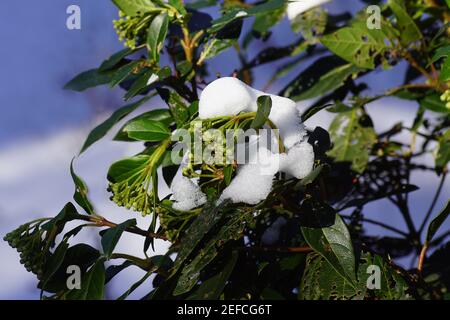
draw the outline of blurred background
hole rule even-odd
[[[69,170],[70,161],[77,155],[86,136],[94,126],[108,117],[113,110],[123,105],[121,89],[97,88],[81,93],[62,90],[63,85],[79,72],[96,67],[106,58],[123,47],[116,37],[112,22],[117,16],[117,10],[110,0],[42,0],[38,1],[14,0],[1,0],[0,5],[0,58],[2,62],[0,87],[0,237],[28,220],[57,214],[67,201],[71,201],[74,189]],[[135,216],[144,229],[150,223],[137,214],[117,207],[108,200],[106,170],[113,161],[140,152],[142,144],[113,142],[108,135],[78,158],[75,165],[77,173],[84,178],[90,188],[92,201],[98,212],[114,222],[121,222]],[[0,240],[0,299],[38,299],[37,279],[20,265],[18,253]],[[407,126],[412,123],[418,104],[390,98],[381,100],[368,106],[368,111],[372,117],[377,131],[384,131],[400,120]],[[427,210],[438,184],[438,178],[435,173],[418,172],[411,182],[421,188],[409,197],[415,221],[418,225]],[[371,89],[368,93],[380,92],[403,82],[406,66],[399,63],[395,68],[364,79]],[[246,53],[249,58],[266,46],[290,44],[295,37],[285,18],[274,30],[273,36],[265,43],[255,40]],[[370,218],[380,220],[404,230],[403,220],[394,207],[382,200],[368,205]],[[142,276],[143,270],[128,268],[107,285],[107,298],[116,298]],[[235,52],[225,52],[210,62],[210,80],[218,74],[229,75],[240,65]],[[331,13],[356,12],[368,4],[357,0],[335,0],[325,6]],[[142,256],[143,238],[127,234],[119,244],[117,251]],[[67,7],[74,4],[81,8],[81,30],[66,29]],[[255,87],[261,90],[271,76],[274,64],[255,68]],[[308,120],[307,127],[321,126],[327,129],[333,115],[324,111]],[[78,239],[99,247],[97,230],[85,230]],[[298,71],[273,84],[269,91],[276,94]],[[151,278],[129,298],[139,298],[150,290]],[[437,211],[450,196],[448,181],[436,205]],[[159,100],[153,99],[137,112],[163,106]],[[369,233],[375,235],[390,234],[378,227],[368,226]],[[167,243],[156,241],[156,253],[164,253]],[[402,259],[401,264],[409,267],[412,259]],[[425,163],[434,161],[430,155],[422,159]],[[301,102],[298,109],[303,110],[308,103]],[[448,223],[441,229],[441,233],[450,229]],[[300,68],[306,68],[312,61],[307,60]],[[214,18],[218,12],[207,10]],[[247,20],[244,27],[251,25],[251,20]],[[409,141],[409,136],[401,136],[405,141]]]

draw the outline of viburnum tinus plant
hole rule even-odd
[[[124,299],[148,278],[154,274],[146,299],[450,299],[449,231],[435,235],[450,213],[450,204],[438,209],[435,205],[443,187],[450,158],[450,13],[448,0],[409,0],[363,1],[369,6],[356,14],[331,15],[320,5],[328,1],[252,1],[112,0],[120,12],[114,26],[126,48],[110,56],[97,68],[82,73],[66,84],[66,89],[81,91],[100,85],[119,86],[125,90],[124,99],[132,102],[114,112],[111,117],[92,130],[82,148],[81,153],[107,134],[118,122],[154,97],[159,96],[168,106],[142,113],[116,129],[114,141],[142,141],[142,151],[137,155],[111,163],[105,183],[113,202],[130,210],[129,216],[118,222],[110,221],[90,203],[87,186],[70,165],[70,171],[75,185],[74,202],[68,202],[56,217],[41,219],[24,224],[4,237],[20,254],[21,263],[38,277],[43,299],[103,299],[105,285],[125,268],[134,265],[146,271],[145,276],[118,299]],[[385,132],[376,132],[366,109],[367,104],[386,97],[415,101],[418,107],[413,125],[399,123]],[[418,187],[410,183],[410,177],[417,169],[435,172],[441,179],[424,219],[418,223],[411,213],[408,200]],[[372,94],[363,78],[378,76],[400,63],[408,65],[404,83],[382,93]],[[257,150],[257,155],[270,164],[276,160],[277,166],[262,173],[261,162],[237,161],[234,147],[241,146],[250,151],[252,142],[261,145],[261,128],[276,131],[276,136]],[[253,89],[253,68],[266,64],[274,65],[265,87],[288,76],[293,79],[276,95]],[[235,50],[242,65],[215,80],[208,73],[208,61],[226,50]],[[366,204],[383,199],[393,204],[388,215],[400,214],[406,224],[403,230],[383,221],[376,221],[366,214]],[[137,257],[115,251],[124,231],[142,236],[142,255]],[[272,28],[285,19],[289,20],[295,37],[289,46],[269,47],[271,37],[281,37]],[[83,243],[71,244],[81,229],[100,227],[101,249]],[[70,264],[79,266],[83,275],[80,289],[67,289],[67,268]],[[335,116],[328,131],[312,124],[317,112],[331,112]],[[171,242],[170,250],[164,255],[152,255],[155,238]],[[364,231],[369,223],[385,229],[396,236],[370,236]],[[230,129],[255,133],[241,140],[234,133],[228,145],[223,138]],[[415,256],[417,264],[409,270],[399,266],[397,258]],[[132,216],[137,213],[149,219],[150,227],[143,230]],[[256,41],[262,50],[250,59],[247,50]],[[163,181],[172,188],[171,194],[164,196],[157,189]],[[182,132],[193,139],[181,148],[177,137]],[[194,151],[224,158],[230,161],[210,161]],[[300,115],[295,103],[304,99],[309,106]],[[424,155],[432,155],[436,161],[432,167],[424,163]],[[383,275],[378,280],[370,278],[374,265]],[[409,133],[410,143],[400,142],[399,133]],[[74,229],[66,229],[66,223],[79,221]],[[215,20],[208,13],[214,9],[221,15]]]

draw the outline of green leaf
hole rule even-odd
[[[147,12],[153,8],[155,7],[151,0],[112,0],[117,7],[128,16],[134,16],[138,14],[139,13],[143,13]]]
[[[91,131],[83,145],[82,150],[81,148],[80,154],[82,153],[94,143],[106,135],[109,130],[118,122],[150,99],[150,97],[145,97],[134,103],[125,106],[119,109],[113,113],[110,117],[95,128]]]
[[[442,58],[447,57],[450,55],[450,45],[446,45],[448,46],[445,46],[438,48],[432,58],[430,63],[433,63],[437,61]]]
[[[421,107],[434,112],[443,113],[450,113],[450,109],[447,108],[445,104],[447,104],[441,100],[439,94],[432,94],[427,96],[419,101]]]
[[[312,87],[298,95],[290,98],[296,101],[309,99],[324,95],[329,92],[335,90],[343,85],[345,80],[351,76],[363,70],[363,69],[357,67],[352,64],[345,64],[347,65],[340,66],[320,77],[320,79]]]
[[[131,123],[138,120],[146,120],[155,121],[159,122],[165,126],[168,126],[174,122],[173,117],[168,109],[156,109],[144,113],[128,121],[118,132],[114,138],[115,141],[135,141],[132,139],[130,139],[124,129]]]
[[[335,118],[331,124],[329,130],[334,145],[335,146],[327,153],[338,161],[345,162],[350,162],[352,165],[352,169],[359,173],[363,172],[367,165],[369,159],[369,155],[372,147],[376,141],[376,134],[373,128],[370,124],[364,124],[364,116],[361,116],[361,109],[354,109],[350,111],[339,113]]]
[[[63,253],[64,249],[61,248],[57,258],[57,248],[51,259],[48,263],[48,266],[53,266],[49,268],[48,278],[44,278],[38,285],[38,288],[43,289],[47,292],[55,293],[67,290],[67,268],[71,265],[75,265],[79,266],[82,274],[84,274],[97,260],[100,256],[100,252],[87,244],[76,244],[76,245],[69,247],[64,254]],[[52,271],[50,270],[59,263],[57,271]],[[64,255],[62,262],[59,260],[63,254]],[[68,239],[67,235],[63,236]],[[63,246],[62,242],[60,246]],[[49,276],[51,272],[52,276]]]
[[[109,260],[118,242],[124,231],[128,228],[136,225],[136,219],[130,219],[116,226],[106,230],[102,235],[101,242],[104,254]]]
[[[406,9],[405,4],[403,0],[389,0],[388,3],[389,6],[394,13],[397,19],[397,24],[400,30],[400,37],[402,45],[406,45],[412,42],[421,39],[422,35],[419,29],[412,18],[408,13]]]
[[[234,209],[233,214],[230,214],[230,211],[224,210],[218,214],[221,218],[226,218],[227,220],[218,224],[220,228],[209,240],[203,239],[205,245],[202,246],[190,262],[183,268],[176,287],[175,288],[173,294],[178,295],[188,292],[193,288],[200,278],[201,271],[210,264],[218,254],[221,247],[225,245],[228,241],[240,239],[242,237],[245,226],[249,222],[252,217],[246,212]],[[187,246],[191,247],[191,243]]]
[[[41,294],[44,290],[45,292],[46,285],[48,282],[58,270],[62,264],[66,255],[69,245],[67,241],[62,241],[55,250],[54,252],[46,264],[47,267],[45,273],[41,281],[42,284],[41,289],[42,289]]]
[[[353,283],[339,273],[321,256],[316,253],[310,253],[307,257],[304,272],[299,290],[299,298],[303,300],[363,300],[366,290],[366,283],[367,275],[362,275],[366,277],[360,281]]]
[[[447,130],[439,139],[439,145],[437,154],[435,162],[436,167],[439,172],[443,170],[447,165],[450,160],[450,130]]]
[[[165,124],[157,121],[144,119],[139,119],[132,121],[125,126],[123,130],[128,136],[130,138],[137,140],[156,142],[161,141],[169,137],[171,133]]]
[[[338,214],[335,214],[335,222],[333,226],[322,228],[312,228],[302,227],[302,233],[308,245],[321,255],[325,259],[329,262],[334,269],[352,284],[356,281],[355,258],[351,238],[346,226]]]
[[[264,95],[257,98],[257,111],[256,115],[251,124],[251,128],[256,129],[262,128],[267,121],[271,110],[272,105],[272,101],[270,97],[271,96]]]
[[[150,52],[150,56],[153,61],[158,62],[159,60],[159,53],[161,50],[167,34],[169,23],[169,19],[167,13],[163,12],[155,17],[151,23],[148,31],[147,42],[148,48]]]
[[[308,254],[306,264],[300,286],[299,291],[299,298],[306,300],[361,300],[366,298],[380,300],[401,300],[410,298],[406,292],[408,288],[405,280],[386,262],[380,256],[362,252],[359,259],[360,263],[358,268],[357,281],[353,284],[336,272],[330,264],[322,257],[314,253]],[[369,266],[378,266],[381,272],[380,289],[370,289],[366,286],[369,275],[368,271]]]
[[[124,300],[133,292],[140,286],[152,275],[153,271],[149,271],[139,280],[135,283],[124,293],[119,297],[118,296],[117,300]]]
[[[215,33],[217,32],[228,24],[236,20],[246,18],[251,16],[263,14],[270,13],[281,8],[285,6],[285,0],[270,0],[260,4],[255,5],[248,9],[238,8],[233,9],[229,12],[225,14],[221,17],[213,21],[212,20],[212,25],[208,30],[209,33]]]
[[[122,181],[130,177],[135,173],[143,170],[147,164],[150,157],[147,155],[138,155],[133,157],[122,159],[113,163],[110,167],[108,171],[108,180],[114,183]]]
[[[252,31],[264,36],[268,33],[269,29],[276,25],[277,24],[284,18],[286,7],[284,6],[270,12],[265,13],[256,15],[255,20],[253,24]]]
[[[143,69],[137,76],[137,78],[133,83],[127,92],[124,97],[124,100],[127,101],[149,88],[154,84],[156,88],[155,82],[156,83],[161,80],[162,80],[159,76],[159,75],[154,73],[153,70],[149,69]],[[152,96],[156,94],[152,93]]]
[[[215,300],[219,298],[225,286],[227,281],[235,267],[236,263],[238,259],[238,251],[233,251],[224,268],[219,272],[215,275],[203,282],[197,290],[191,295],[186,300]]]
[[[441,70],[439,76],[439,80],[443,82],[446,82],[450,80],[450,58],[446,58],[443,63],[441,67]]]
[[[378,34],[365,28],[354,26],[356,27],[347,27],[341,28],[331,34],[326,35],[321,38],[322,44],[337,55],[359,67],[373,69],[375,66],[375,58],[389,47],[385,42],[384,36],[382,33]]]
[[[110,56],[107,60],[103,61],[98,70],[102,72],[108,71],[112,69],[127,56],[135,52],[136,50],[128,48],[126,48]]]
[[[214,57],[218,55],[236,43],[236,39],[219,39],[215,38],[211,40],[204,46],[203,50],[200,55],[199,60],[199,61],[203,61]]]
[[[182,97],[175,91],[171,91],[164,89],[158,91],[163,100],[166,102],[175,121],[178,128],[182,127],[189,119],[189,111]]]
[[[64,89],[69,90],[78,91],[76,92],[81,92],[89,88],[110,83],[114,75],[115,71],[100,72],[99,69],[91,69],[81,73],[68,82],[64,87]]]
[[[317,7],[298,15],[291,23],[291,27],[294,32],[299,33],[310,43],[315,43],[317,38],[321,36],[325,30],[327,24],[327,20],[328,16],[326,11],[321,7]]]
[[[428,227],[426,238],[426,241],[429,243],[433,238],[441,226],[448,217],[450,214],[450,199],[445,206],[438,214],[430,223]]]
[[[177,255],[175,262],[173,274],[177,271],[191,254],[194,250],[211,228],[213,228],[221,218],[220,212],[221,206],[216,206],[212,203],[207,203],[204,207],[202,211],[199,216],[195,219],[186,231],[184,236],[181,241],[184,245],[180,249]]]
[[[81,284],[81,290],[73,289],[67,294],[66,299],[71,300],[102,300],[104,297],[105,271],[103,260],[99,259],[88,272],[83,276]]]
[[[73,204],[69,202],[64,207],[54,218],[42,225],[42,229],[49,231],[53,230],[55,228],[60,231],[62,230],[67,222],[78,219],[81,216],[77,211]]]
[[[88,188],[86,184],[75,172],[73,166],[74,159],[72,159],[70,166],[70,170],[73,181],[75,185],[75,192],[73,196],[74,199],[76,203],[82,207],[88,214],[94,214],[94,209],[91,203],[88,198]]]
[[[109,84],[111,88],[114,87],[124,81],[135,69],[141,62],[140,60],[135,60],[137,61],[132,61],[119,68],[117,71],[115,71],[113,76]]]
[[[123,300],[125,299],[140,286],[157,270],[157,269],[166,267],[164,268],[170,267],[171,261],[167,256],[163,256],[159,255],[158,256],[154,256],[150,258],[151,262],[151,266],[145,275],[139,280],[135,283],[123,294],[119,297],[118,296],[117,300]]]

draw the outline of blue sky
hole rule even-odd
[[[78,93],[62,90],[63,84],[79,72],[97,66],[103,59],[122,48],[111,25],[118,12],[109,0],[1,0],[0,5],[0,56],[2,75],[0,79],[0,208],[0,236],[25,221],[38,217],[55,215],[72,196],[73,189],[68,170],[69,161],[76,154],[89,130],[122,103],[120,89],[96,88],[83,93]],[[133,153],[140,149],[139,143],[131,145],[111,142],[105,139],[77,161],[77,170],[86,179],[91,189],[93,198],[101,212],[106,212],[116,221],[128,219],[131,213],[114,207],[108,200],[108,195],[105,189],[105,173],[109,164],[114,160]],[[18,261],[18,254],[0,241],[0,255],[4,261],[0,269],[0,299],[22,298],[33,299],[38,297],[34,276],[27,274]],[[382,130],[399,121],[412,121],[417,105],[390,99],[386,99],[369,106],[368,110],[373,117],[377,129]],[[423,215],[428,206],[430,197],[437,183],[437,176],[420,174],[412,178],[413,182],[423,187],[412,197],[414,212],[417,218]],[[366,79],[375,93],[403,81],[404,64],[389,71],[377,74]],[[395,225],[403,225],[400,215],[384,203],[375,203],[368,207],[373,219],[379,218]],[[230,74],[237,65],[237,59],[234,53],[227,53],[218,57],[212,64],[211,74],[218,72],[224,75]],[[66,25],[66,8],[73,3],[81,7],[82,30],[67,30]],[[131,269],[112,284],[109,293],[112,298],[125,289],[125,284],[137,279],[140,271]],[[271,40],[274,45],[290,44],[293,35],[285,19],[277,28]],[[347,5],[352,12],[363,6],[360,1],[336,0],[326,7],[333,13],[341,12]],[[269,77],[270,65],[255,69],[255,86],[260,90]],[[325,112],[309,120],[307,125],[311,127],[318,125],[325,127],[330,123],[331,115]],[[139,239],[129,237],[121,249],[129,250],[140,245]],[[447,184],[437,206],[441,206],[449,197],[450,188]],[[261,43],[254,43],[247,53],[251,57],[262,47]],[[94,245],[98,245],[95,235],[86,233],[83,238]],[[282,83],[276,83],[271,93],[276,93]],[[371,228],[371,233],[380,234],[381,229]],[[163,251],[166,245],[161,243],[158,250]],[[144,108],[155,107],[154,102]]]

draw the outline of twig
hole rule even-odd
[[[79,218],[81,220],[92,222],[99,227],[108,227],[112,228],[118,226],[118,224],[110,221],[103,217],[99,216],[88,216],[80,215]],[[140,235],[145,237],[149,237],[159,239],[166,241],[168,240],[166,236],[159,234],[143,230],[135,226],[131,227],[129,227],[125,228],[125,231],[131,233]]]
[[[419,256],[418,267],[417,267],[419,274],[422,272],[424,262],[427,249],[428,249],[428,244],[426,241],[425,244],[423,246]]]
[[[306,253],[311,252],[314,250],[312,248],[307,246],[305,247],[259,247],[254,246],[250,247],[239,247],[238,250],[248,251],[265,252],[282,252],[301,253]]]
[[[373,224],[394,232],[406,237],[408,236],[408,233],[407,233],[396,228],[383,223],[375,220],[364,218],[362,218],[361,221]],[[351,217],[347,215],[342,215],[340,216],[346,219],[351,219]]]

